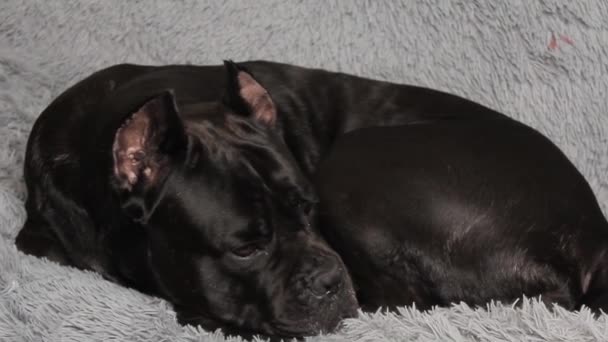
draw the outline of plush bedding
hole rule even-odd
[[[4,0],[0,2],[0,341],[224,341],[223,334],[179,325],[169,303],[107,282],[96,274],[65,267],[17,252],[13,241],[24,220],[22,166],[26,141],[33,122],[46,105],[67,87],[97,69],[121,62],[152,64],[182,63],[217,64],[223,59],[243,60],[264,59],[342,71],[380,79],[427,86],[462,95],[515,117],[547,134],[572,160],[588,179],[606,213],[608,202],[608,5],[604,0],[498,1],[344,1],[334,0],[300,1],[265,0],[251,1],[124,1]],[[345,321],[343,329],[333,335],[309,338],[314,341],[608,341],[608,315],[595,319],[587,312],[550,311],[538,302],[523,299],[525,305],[515,308],[494,303],[480,309],[461,304],[424,313],[405,307],[398,313],[372,313]]]

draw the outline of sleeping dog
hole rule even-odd
[[[608,225],[587,182],[556,146],[536,131],[493,110],[459,97],[425,88],[381,82],[343,74],[260,61],[218,66],[161,66],[117,65],[97,72],[65,91],[37,119],[28,142],[25,165],[27,221],[15,241],[21,251],[80,268],[97,271],[110,280],[166,299],[174,305],[180,321],[243,335],[304,336],[333,330],[343,318],[354,316],[359,307],[371,310],[415,303],[419,309],[461,301],[479,305],[491,300],[512,301],[527,294],[574,310],[584,304],[600,310],[606,303]]]

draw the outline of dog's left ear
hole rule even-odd
[[[246,70],[242,67],[231,61],[225,61],[224,64],[226,68],[228,77],[227,88],[224,100],[225,104],[240,114],[250,116],[255,120],[268,126],[274,126],[277,119],[277,109],[271,97],[265,88],[255,80],[255,78]]]
[[[174,161],[185,153],[187,142],[187,137],[183,123],[178,114],[173,93],[169,90],[148,99],[135,110],[125,115],[121,124],[115,131],[112,150],[113,164],[112,181],[120,196],[119,201],[126,214],[136,221],[145,222],[151,214],[165,180],[171,169]]]

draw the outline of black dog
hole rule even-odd
[[[284,336],[302,336],[332,330],[342,318],[355,315],[358,300],[365,309],[416,303],[420,308],[457,301],[480,303],[493,299],[512,300],[526,293],[573,308],[585,303],[601,307],[606,280],[604,256],[608,227],[586,182],[555,146],[531,129],[487,108],[455,96],[427,89],[374,81],[347,75],[266,62],[250,62],[207,67],[185,66],[156,67],[120,65],[100,71],[67,90],[43,112],[33,128],[28,144],[25,167],[28,218],[16,241],[20,250],[84,269],[92,269],[117,282],[169,299],[174,305],[182,322],[201,324],[206,329],[222,328]],[[367,129],[340,137],[364,127],[399,126]]]

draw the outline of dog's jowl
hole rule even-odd
[[[342,319],[356,315],[357,308],[372,309],[416,303],[421,308],[461,301],[479,305],[492,299],[510,302],[525,294],[574,309],[583,304],[605,309],[607,224],[588,184],[558,148],[534,130],[482,105],[442,92],[269,62],[226,63],[222,66],[153,66],[119,65],[97,72],[60,95],[39,117],[29,138],[25,166],[27,220],[16,241],[21,251],[96,272],[111,280],[166,299],[174,305],[180,321],[244,335],[303,336],[334,330]]]

